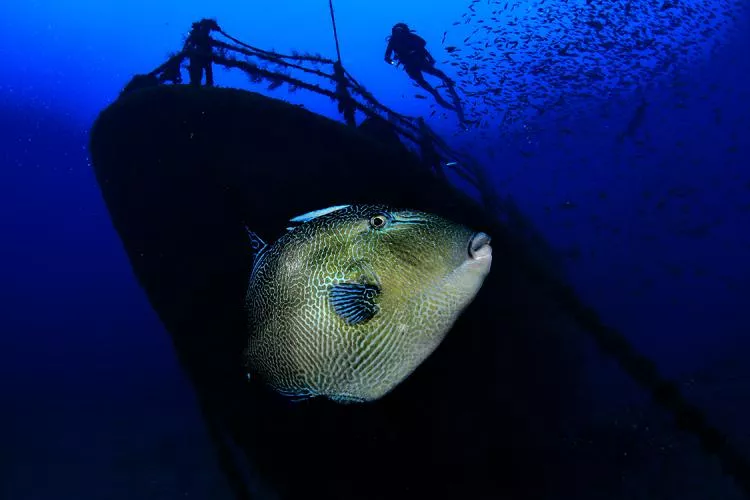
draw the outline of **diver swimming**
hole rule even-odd
[[[393,65],[401,64],[409,77],[421,87],[433,95],[438,104],[459,114],[459,118],[463,121],[462,111],[460,103],[454,87],[456,83],[441,70],[435,67],[435,59],[426,48],[426,41],[409,28],[407,24],[399,22],[393,26],[391,35],[386,38],[388,42],[384,58],[387,63]],[[425,80],[423,73],[435,76],[441,79],[445,87],[451,95],[454,105],[447,102],[433,86]]]

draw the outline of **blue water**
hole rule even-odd
[[[488,2],[472,3],[478,15],[466,23],[470,2],[335,2],[343,65],[384,104],[404,114],[429,117],[427,122],[457,147],[469,147],[490,170],[498,189],[512,196],[564,258],[570,278],[582,297],[670,376],[694,389],[691,395],[723,431],[750,450],[746,421],[750,418],[750,370],[742,361],[750,356],[750,230],[750,68],[747,12],[738,3],[682,1],[695,10],[688,17],[660,9],[664,2],[633,2],[633,13],[605,29],[600,36],[622,46],[628,39],[628,23],[666,30],[658,53],[675,61],[666,68],[650,53],[606,53],[572,26],[586,13],[586,1],[509,2],[517,8],[498,17],[486,11]],[[263,2],[147,2],[140,0],[103,2],[7,0],[0,4],[0,368],[0,427],[7,435],[0,450],[0,499],[228,498],[189,388],[178,367],[169,338],[137,285],[99,193],[87,156],[88,129],[99,111],[111,103],[133,74],[151,71],[180,46],[191,22],[207,16],[216,18],[225,31],[257,47],[336,55],[327,1]],[[404,72],[383,63],[384,38],[397,21],[407,21],[427,42],[441,67],[463,85],[468,117],[480,123],[463,132],[452,115],[419,98]],[[549,41],[524,43],[525,35],[550,35],[556,22],[571,29],[563,38],[592,46],[607,77],[583,88],[558,77],[594,68],[594,61],[553,56],[548,64],[558,71],[532,73]],[[465,46],[462,39],[478,25],[494,22],[504,37],[521,42],[512,66],[499,50],[467,77],[451,61],[474,63],[473,56],[492,50],[482,44]],[[326,100],[281,89],[269,93],[339,120],[334,106]],[[241,73],[215,71],[217,85],[256,89]],[[642,122],[620,142],[643,96],[647,102]],[[601,386],[615,404],[629,399],[613,380]],[[503,76],[509,79],[499,97],[481,98]],[[518,104],[528,92],[544,115]],[[543,22],[534,13],[554,7],[551,19]],[[462,51],[448,55],[443,46],[458,46]],[[630,75],[634,84],[616,83]],[[515,32],[507,27],[519,18]]]

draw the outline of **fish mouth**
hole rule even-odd
[[[468,257],[474,260],[482,260],[491,257],[492,253],[492,247],[490,246],[491,238],[486,234],[482,232],[475,232],[469,240],[468,249]]]

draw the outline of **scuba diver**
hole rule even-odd
[[[216,21],[209,19],[204,19],[192,24],[192,28],[188,36],[184,46],[183,51],[187,52],[189,59],[189,66],[188,70],[190,79],[190,84],[200,86],[204,71],[206,76],[206,86],[213,87],[212,54],[212,41],[210,35],[213,30],[219,31],[220,29]]]
[[[398,23],[393,26],[391,35],[387,39],[388,43],[385,54],[385,61],[389,64],[395,64],[392,56],[394,52],[398,63],[402,64],[407,74],[420,86],[434,96],[437,102],[444,107],[458,112],[461,119],[462,117],[460,106],[454,87],[454,83],[445,73],[434,66],[435,60],[426,49],[426,41],[415,33],[404,23]],[[441,78],[457,105],[452,105],[445,100],[432,85],[425,80],[423,72]]]

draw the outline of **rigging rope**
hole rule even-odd
[[[280,59],[291,59],[299,61],[308,61],[318,63],[332,64],[334,61],[331,60],[318,55],[305,55],[299,54],[287,55],[272,51],[267,51],[247,44],[233,37],[222,30],[218,30],[218,32],[236,44],[249,50],[256,52],[258,57],[262,56],[276,61]]]
[[[337,30],[334,12],[333,4],[333,0],[329,0],[329,8],[332,21],[333,30],[336,48],[338,62],[341,63],[341,57],[339,43],[337,34]]]

